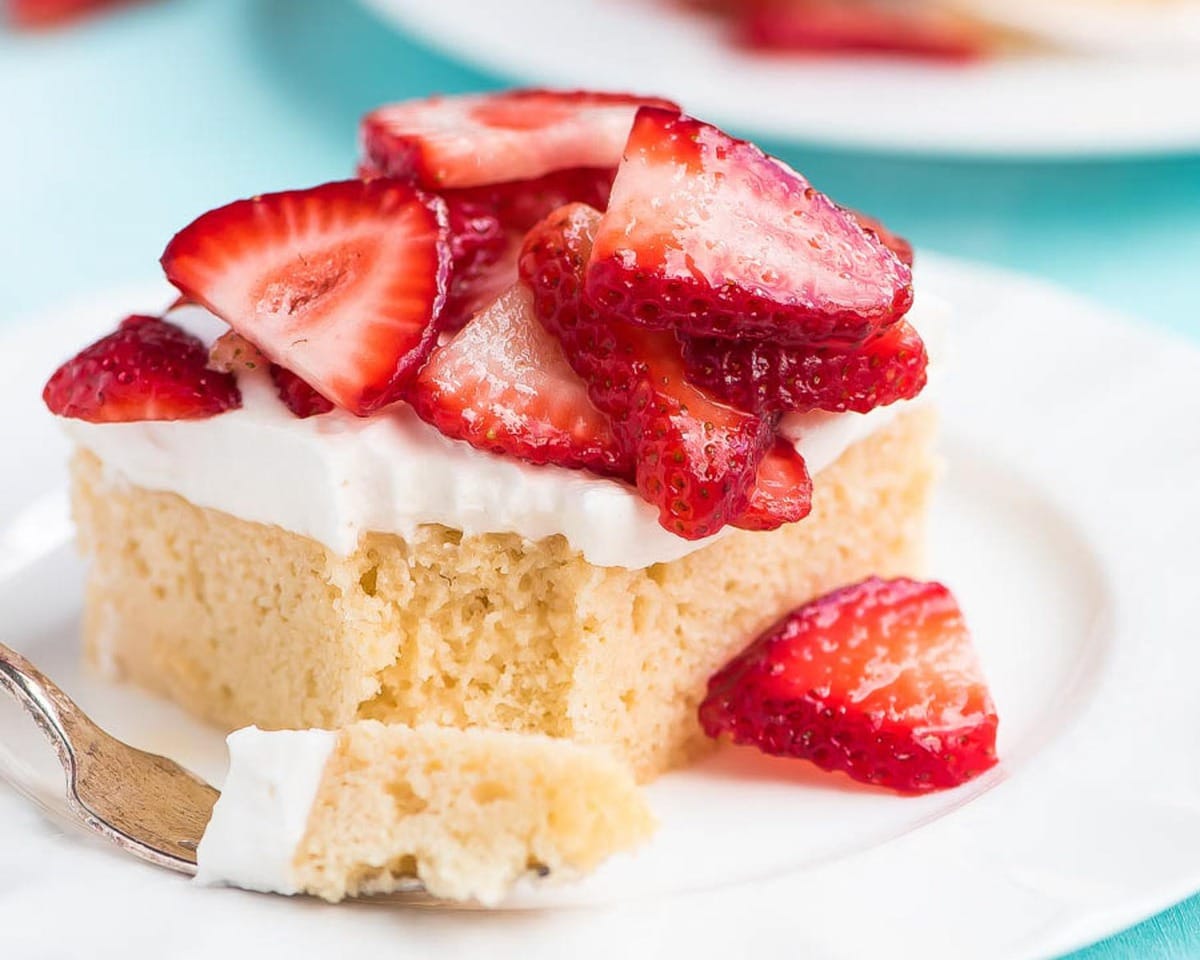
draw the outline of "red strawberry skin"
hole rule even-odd
[[[865,231],[872,234],[892,252],[902,263],[911,268],[915,259],[913,246],[907,239],[893,231],[876,218],[851,208],[842,208],[854,218]]]
[[[785,524],[794,523],[807,517],[812,508],[812,482],[804,460],[792,444],[782,438],[777,438],[759,465],[746,507],[732,521],[732,525],[741,529],[757,531],[772,531]]]
[[[922,338],[907,321],[899,321],[857,347],[789,347],[753,341],[712,338],[688,338],[683,345],[688,380],[720,399],[741,409],[767,413],[823,411],[865,413],[876,407],[915,397],[926,386],[928,357]]]
[[[454,266],[447,300],[439,325],[442,329],[455,330],[517,281],[516,261],[526,232],[551,212],[569,203],[580,202],[602,209],[606,207],[615,169],[582,168],[555,172],[533,180],[508,182],[478,187],[441,191],[449,209],[451,246]]]
[[[92,344],[61,366],[50,378],[43,391],[43,400],[51,412],[59,416],[99,423],[162,420],[204,419],[241,406],[241,397],[234,376],[208,368],[208,350],[200,340],[175,325],[156,317],[135,315],[126,318],[114,332]]]
[[[204,214],[172,239],[161,259],[168,278],[185,296],[217,314],[275,363],[291,371],[339,406],[363,417],[399,399],[436,343],[436,323],[446,296],[451,260],[445,204],[400,181],[376,179],[345,181],[242,200]]]
[[[438,191],[448,207],[452,267],[450,286],[438,328],[451,331],[459,329],[476,311],[486,306],[517,281],[516,260],[525,232],[554,210],[571,202],[581,202],[600,209],[605,209],[616,167],[561,170],[533,179]],[[402,163],[394,167],[376,167],[368,158],[359,165],[359,177],[392,176],[410,180],[415,173]]]
[[[409,399],[417,414],[444,434],[480,449],[538,464],[552,464],[632,480],[633,462],[618,446],[607,418],[592,405],[584,384],[568,364],[561,346],[534,317],[531,291],[522,284],[517,284],[474,318],[448,342],[437,348],[416,380]]]
[[[427,189],[474,187],[516,180],[531,180],[558,171],[580,168],[616,168],[637,106],[651,104],[678,110],[670,101],[624,94],[575,91],[517,90],[501,93],[432,98],[383,106],[365,116],[360,128],[363,153],[372,168],[392,176],[410,177]]]
[[[860,781],[910,794],[955,787],[994,766],[998,718],[959,608],[950,591],[941,584],[873,578],[818,598],[788,615],[712,678],[698,716],[709,737],[728,736],[736,743],[756,746],[765,753],[809,760],[825,770],[839,770]]]
[[[746,510],[757,468],[771,440],[774,422],[724,406],[685,382],[681,349],[672,333],[641,328],[595,310],[582,293],[583,270],[600,212],[575,204],[555,212],[528,235],[520,260],[521,277],[533,289],[537,316],[562,344],[568,361],[587,384],[589,395],[597,407],[611,417],[618,440],[635,457],[637,486],[642,497],[659,509],[661,526],[686,539],[700,539],[716,532]]]
[[[702,122],[657,108],[639,110],[587,268],[586,291],[596,305],[649,327],[675,329],[694,336],[747,337],[791,345],[858,342],[902,316],[912,303],[912,271],[841,207],[811,187],[803,177],[753,146]]]
[[[315,390],[299,377],[277,364],[270,364],[269,373],[280,399],[297,418],[303,419],[331,412],[334,408],[334,404]]]

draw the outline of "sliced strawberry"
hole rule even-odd
[[[452,277],[445,305],[438,321],[439,330],[453,332],[459,330],[480,310],[488,306],[500,295],[517,282],[517,260],[525,234],[505,230],[502,242],[498,247],[479,251],[479,255],[465,260]]]
[[[215,341],[209,351],[209,365],[215,369],[235,374],[252,373],[263,368],[268,371],[280,399],[295,416],[302,419],[329,412],[334,408],[334,404],[316,391],[299,377],[282,367],[267,360],[259,349],[236,332],[228,331]]]
[[[725,402],[748,411],[766,413],[822,411],[866,413],[874,408],[917,396],[927,383],[927,353],[921,337],[907,321],[899,321],[856,347],[786,347],[764,342],[727,340],[718,338],[688,338],[683,345],[688,380]]]
[[[536,321],[530,290],[519,282],[476,316],[448,342],[436,349],[414,384],[409,399],[418,415],[447,435],[481,449],[537,463],[591,470],[600,474],[632,479],[632,462],[617,446],[608,419],[591,404],[585,386],[568,364],[560,344]]]
[[[314,389],[297,375],[276,364],[271,364],[268,370],[280,399],[297,418],[303,419],[327,413],[334,409],[334,404]]]
[[[383,175],[412,178],[428,189],[468,187],[531,179],[571,168],[614,168],[618,164],[637,107],[646,103],[678,110],[670,101],[623,94],[534,90],[520,90],[501,93],[435,98],[393,104],[378,108],[363,119],[360,131],[364,155],[369,166]]]
[[[606,206],[615,170],[585,168],[555,172],[536,179],[441,191],[450,211],[451,246],[454,258],[454,269],[447,301],[439,325],[442,329],[457,330],[476,311],[489,304],[517,281],[516,261],[525,233],[551,212],[571,202],[581,202],[602,209]]]
[[[712,126],[659,109],[644,108],[638,113],[587,268],[586,292],[595,303],[647,326],[677,329],[696,336],[750,337],[797,345],[831,341],[855,343],[902,316],[912,303],[911,271],[835,203],[812,188],[803,177],[748,143],[734,139]]]
[[[43,390],[43,400],[51,412],[59,416],[96,422],[203,419],[241,406],[241,397],[234,376],[208,368],[208,351],[200,340],[180,328],[157,317],[135,315],[126,318],[114,332],[96,342],[62,365],[51,377]]]
[[[860,781],[912,794],[957,786],[996,764],[997,715],[961,613],[953,595],[941,584],[873,578],[814,600],[785,617],[710,680],[698,716],[709,737],[728,736],[736,743],[756,746],[765,753],[806,759],[827,770],[840,770]]]
[[[861,212],[850,208],[843,208],[852,216],[865,231],[872,234],[892,252],[901,262],[911,268],[914,263],[914,251],[912,245],[907,239],[892,231],[879,220]]]
[[[582,294],[583,272],[600,212],[575,204],[554,213],[528,235],[520,260],[521,276],[533,288],[538,318],[557,336],[572,367],[583,377],[594,405],[611,417],[619,443],[635,457],[637,485],[642,498],[658,507],[662,526],[682,537],[695,540],[712,534],[746,510],[756,470],[772,437],[772,422],[720,404],[684,381],[681,349],[673,334],[636,327],[610,315],[597,313]]]
[[[7,0],[6,9],[6,19],[16,27],[41,29],[59,26],[83,17],[132,2],[130,0]]]
[[[453,331],[461,328],[476,310],[484,306],[516,281],[514,249],[519,242],[504,226],[490,205],[475,200],[456,198],[447,201],[451,274],[445,303],[438,319],[438,329]]]
[[[831,53],[848,52],[885,54],[967,62],[988,54],[991,33],[978,21],[951,11],[935,9],[929,4],[883,0],[752,0],[739,11],[738,40],[752,49],[788,52]]]
[[[765,531],[804,519],[811,512],[812,482],[804,460],[792,444],[778,437],[759,465],[747,505],[732,522],[733,526],[746,530]]]
[[[436,337],[435,321],[444,303],[450,265],[445,204],[404,183],[378,178],[367,181],[352,180],[243,200],[204,214],[172,239],[161,260],[168,277],[183,293],[221,317],[276,363],[292,371],[336,404],[363,417],[398,399],[433,347]]]
[[[534,179],[504,182],[462,189],[440,191],[448,203],[463,202],[491,211],[496,215],[505,229],[526,232],[556,209],[574,202],[584,203],[601,210],[606,208],[616,170],[616,163],[611,167],[597,168],[575,168],[556,171]]]
[[[570,202],[582,202],[602,209],[606,206],[616,168],[606,169],[587,168],[558,171],[533,180],[515,181],[468,188],[439,190],[438,194],[446,201],[449,215],[452,274],[447,299],[439,320],[440,330],[457,330],[478,310],[487,305],[516,282],[516,258],[526,231],[554,210]],[[358,166],[358,175],[365,178],[384,175],[366,159]],[[397,173],[402,179],[409,175],[402,170]]]

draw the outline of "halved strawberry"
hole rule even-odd
[[[960,62],[981,58],[990,50],[990,32],[979,21],[956,12],[936,9],[930,4],[881,0],[754,0],[743,5],[739,12],[738,39],[746,46],[760,50],[821,53],[856,52],[918,57]]]
[[[914,251],[911,243],[907,239],[893,231],[876,218],[851,208],[843,207],[853,217],[864,230],[875,235],[901,262],[911,268],[914,263]]]
[[[234,376],[208,368],[208,351],[201,341],[179,327],[156,317],[136,315],[124,319],[117,330],[82,350],[53,374],[43,390],[43,401],[55,415],[94,422],[203,419],[241,406],[241,397]]]
[[[417,414],[448,436],[481,449],[537,463],[592,470],[601,474],[632,480],[632,461],[616,444],[608,419],[591,404],[584,384],[568,365],[561,346],[539,323],[533,313],[533,297],[526,285],[518,283],[478,314],[448,342],[436,349],[414,384],[409,399]]]
[[[833,201],[814,190],[802,176],[747,142],[737,140],[707,124],[657,108],[639,110],[587,268],[586,291],[596,304],[646,326],[676,329],[697,336],[749,337],[796,345],[826,342],[856,343],[902,316],[912,302],[911,270]]]
[[[786,616],[709,681],[708,693],[699,710],[700,722],[709,737],[728,736],[736,743],[756,746],[765,753],[806,759],[827,770],[840,770],[860,781],[912,794],[957,786],[996,764],[997,716],[964,620],[952,594],[941,584],[872,578],[816,599]]]
[[[727,403],[749,411],[765,413],[822,411],[866,413],[873,408],[916,396],[926,385],[928,356],[922,338],[907,321],[899,321],[858,346],[786,347],[764,342],[727,340],[719,338],[687,338],[683,348],[688,380]]]
[[[793,444],[778,437],[759,465],[746,507],[731,521],[731,525],[742,529],[760,531],[773,530],[785,524],[797,522],[805,518],[811,512],[812,482],[804,460]]]
[[[205,214],[172,238],[161,260],[169,280],[190,298],[220,316],[274,362],[295,373],[335,404],[364,417],[398,399],[432,349],[436,338],[435,322],[445,299],[450,263],[445,204],[400,181],[380,179],[347,181],[241,200]]]
[[[580,204],[555,212],[528,235],[520,260],[521,276],[533,288],[537,316],[560,341],[569,362],[586,383],[592,402],[612,419],[618,442],[635,457],[638,490],[643,498],[658,507],[662,526],[682,537],[695,540],[712,534],[745,511],[758,465],[771,441],[773,422],[719,404],[684,380],[681,348],[673,334],[634,326],[613,315],[597,313],[582,294],[583,272],[600,212]]]
[[[387,105],[377,109],[363,118],[360,131],[364,155],[371,168],[385,175],[410,178],[429,189],[468,187],[531,179],[571,168],[614,168],[620,160],[636,108],[645,103],[678,110],[670,101],[624,94],[575,91],[518,90],[501,93],[433,98]]]
[[[303,419],[331,412],[335,405],[295,374],[276,364],[269,364],[269,373],[280,399],[297,418]]]

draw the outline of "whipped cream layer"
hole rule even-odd
[[[309,817],[327,763],[339,740],[336,732],[317,730],[267,732],[251,727],[236,731],[227,738],[230,760],[228,776],[197,850],[196,882],[207,886],[230,885],[257,891],[292,895],[300,892],[294,876],[294,857],[307,829]]]
[[[402,406],[365,420],[339,410],[304,420],[294,417],[279,400],[265,370],[239,377],[244,407],[205,420],[95,424],[77,420],[61,420],[71,439],[100,458],[115,483],[127,482],[146,489],[176,493],[192,503],[311,537],[342,556],[354,551],[362,534],[373,531],[409,537],[423,524],[441,524],[467,534],[514,533],[533,541],[560,534],[592,564],[637,569],[681,558],[713,540],[687,541],[659,526],[656,508],[643,501],[631,486],[581,471],[537,465],[481,451],[446,437]],[[903,403],[861,414],[814,414],[786,416],[780,429],[804,457],[813,476],[834,462],[848,447],[890,423]],[[228,328],[202,310],[189,307],[175,311],[170,318],[209,342]],[[923,333],[936,326],[940,307],[921,303],[908,317]]]

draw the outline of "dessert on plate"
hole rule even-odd
[[[880,54],[945,62],[969,62],[996,55],[1041,49],[1106,53],[1155,54],[1193,49],[1200,43],[1200,3],[1195,0],[694,0],[690,5],[721,18],[734,42],[746,50],[771,54]]]
[[[625,788],[593,759],[601,752],[641,782],[687,762],[734,728],[699,710],[713,675],[795,608],[848,584],[922,569],[925,514],[934,478],[934,412],[921,398],[929,360],[922,335],[937,312],[913,300],[910,247],[880,224],[829,199],[784,163],[659,99],[583,92],[518,91],[386,105],[364,118],[359,178],[239,201],[202,215],[169,242],[161,262],[180,298],[163,316],[132,316],[55,372],[43,395],[74,441],[73,506],[89,568],[84,625],[86,656],[103,670],[163,695],[219,727],[345,732],[339,752],[367,742],[381,759],[327,811],[329,824],[411,771],[386,757],[451,753],[462,791],[486,775],[474,758],[494,755],[508,794],[566,803],[547,778],[531,794],[515,759],[533,750],[546,770],[588,770],[615,792]],[[972,764],[958,761],[942,734],[992,714],[970,657],[929,658],[918,630],[885,655],[843,658],[843,676],[932,677],[952,692],[908,703],[916,678],[887,696],[893,722],[958,771],[941,778],[896,772],[914,752],[889,733],[850,764],[828,764],[837,724],[790,754],[912,793],[960,782],[995,761],[985,723]],[[344,832],[295,863],[333,865],[294,886],[329,896],[383,887],[414,871],[449,893],[494,899],[516,856],[466,880],[445,864],[463,853],[434,845],[425,860],[407,849],[464,812],[441,787],[408,831],[399,812],[388,841],[352,848],[372,862],[355,874],[337,854]],[[581,869],[645,833],[633,801],[593,847],[540,838],[528,862]],[[502,835],[520,823],[478,820],[478,829]],[[865,619],[848,643],[854,648],[879,625]],[[314,731],[290,743],[332,744]],[[321,797],[339,780],[324,766]]]

